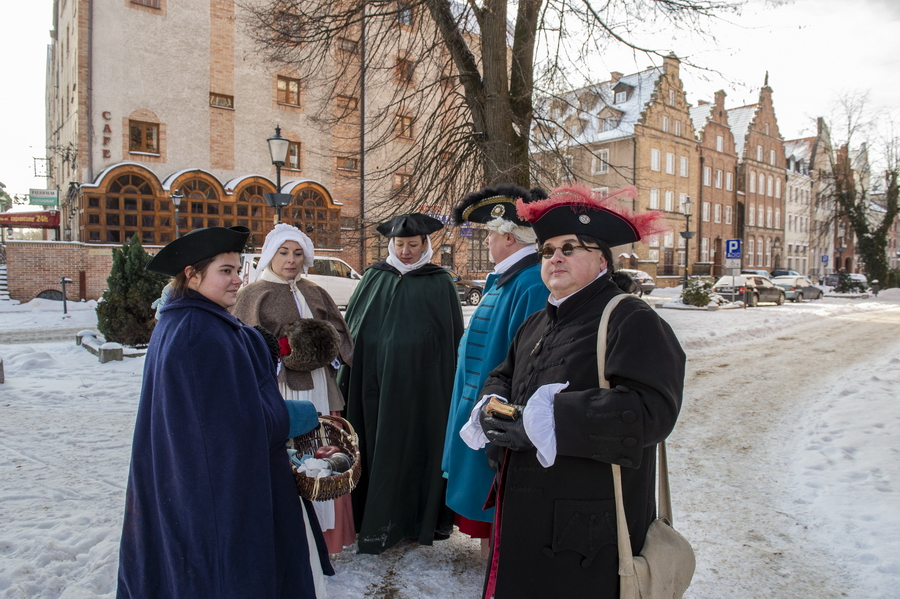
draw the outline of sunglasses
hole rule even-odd
[[[599,250],[602,248],[596,247],[589,247],[582,244],[576,245],[569,243],[565,243],[559,248],[549,245],[542,246],[539,251],[542,258],[546,260],[552,259],[558,248],[566,258],[570,256],[577,250],[582,249],[585,251],[591,251],[594,249]]]

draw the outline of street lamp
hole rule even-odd
[[[174,217],[175,235],[175,239],[179,239],[178,213],[181,202],[184,197],[177,188],[170,196],[174,206]]]
[[[682,213],[684,214],[686,221],[686,226],[685,231],[681,232],[680,234],[685,241],[685,274],[683,287],[686,289],[688,283],[689,271],[689,241],[696,233],[690,230],[690,218],[692,214],[694,204],[688,197],[682,205]]]
[[[836,247],[834,251],[838,253],[838,258],[835,270],[843,270],[843,262],[842,255],[845,250],[845,248],[841,246]]]
[[[264,193],[263,197],[269,205],[276,208],[277,219],[276,224],[281,224],[281,212],[282,208],[290,204],[292,200],[291,194],[287,194],[281,193],[281,167],[285,165],[288,151],[290,145],[290,141],[281,136],[280,126],[276,126],[274,135],[267,139],[272,164],[276,167],[276,193]]]

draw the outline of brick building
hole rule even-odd
[[[738,160],[738,232],[743,241],[743,268],[770,270],[784,268],[784,204],[783,191],[786,180],[784,142],[779,132],[772,99],[772,91],[767,82],[760,92],[758,103],[727,110],[728,121],[735,139],[735,147]]]
[[[701,101],[690,111],[699,143],[699,170],[701,178],[697,199],[700,207],[697,223],[698,253],[697,262],[709,265],[708,274],[717,277],[725,274],[724,263],[725,241],[737,237],[736,211],[737,199],[736,175],[737,171],[737,159],[733,135],[729,127],[725,105],[725,91],[717,91],[713,103]]]
[[[179,235],[200,227],[246,225],[253,233],[252,242],[259,246],[274,223],[275,211],[265,201],[262,194],[276,191],[293,195],[292,203],[283,210],[283,221],[299,227],[311,237],[319,254],[341,257],[359,270],[378,257],[371,224],[384,215],[364,212],[361,188],[369,205],[384,207],[404,184],[410,173],[385,173],[361,183],[360,98],[331,92],[336,88],[303,78],[291,68],[265,61],[247,29],[248,15],[236,0],[127,0],[103,4],[86,0],[55,0],[53,39],[48,57],[47,118],[51,164],[49,187],[59,189],[65,239],[92,244],[120,244],[136,234],[144,245],[164,245]],[[384,109],[383,99],[399,86],[429,81],[435,67],[391,56],[369,56],[372,63],[389,65],[372,74],[367,99],[373,113]],[[387,162],[383,158],[403,151],[415,133],[413,118],[399,114],[385,117],[379,147],[366,156],[375,169]],[[281,188],[276,190],[276,171],[270,160],[266,141],[278,125],[290,144],[287,163],[281,170]],[[336,42],[335,53],[346,63],[358,62],[359,43],[349,39]],[[396,13],[397,36],[408,35],[415,26],[411,7]],[[343,110],[350,117],[323,133],[322,116]],[[184,197],[176,215],[171,197],[177,192]],[[337,59],[324,59],[324,71],[335,66]]]

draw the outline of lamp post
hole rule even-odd
[[[291,194],[287,194],[281,193],[281,167],[285,165],[290,142],[280,134],[280,126],[276,126],[274,135],[267,140],[272,164],[276,167],[276,193],[264,193],[263,197],[269,205],[276,208],[276,225],[282,222],[281,214],[282,208],[290,204],[292,200]]]
[[[696,233],[690,230],[690,218],[692,214],[694,204],[688,197],[682,205],[682,213],[684,214],[686,221],[686,226],[685,231],[680,233],[680,234],[685,241],[685,274],[683,287],[686,289],[688,283],[689,273],[689,241]]]
[[[837,246],[834,251],[838,253],[838,258],[837,263],[835,266],[835,272],[839,271],[839,270],[843,269],[843,262],[842,255],[845,250],[845,248],[841,246]]]
[[[184,197],[177,188],[170,197],[173,203],[174,207],[174,217],[175,235],[175,239],[178,239],[179,236],[178,213],[181,202]]]

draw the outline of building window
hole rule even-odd
[[[340,95],[336,97],[336,103],[338,107],[353,110],[357,109],[358,105],[358,99],[354,97]]]
[[[411,4],[404,2],[397,2],[397,14],[396,18],[398,23],[405,26],[413,26],[413,10]]]
[[[669,117],[664,115],[663,117],[662,115],[662,131],[666,133],[670,132],[669,131]]]
[[[669,90],[668,93],[668,104],[671,106],[675,106],[676,102],[676,91],[674,90]]]
[[[767,196],[771,197],[772,195],[773,197],[774,185],[774,181],[773,179],[770,175],[767,179]]]
[[[650,189],[649,201],[649,205],[650,209],[655,210],[659,209],[659,189]]]
[[[219,108],[234,109],[234,100],[233,96],[214,93],[209,93],[209,102],[210,106]]]
[[[775,159],[776,161],[776,154],[775,150],[770,150],[770,165],[776,166],[774,165],[776,165]]]
[[[733,173],[727,171],[726,175],[726,179],[725,186],[727,191],[732,191],[733,189]]]
[[[282,104],[296,106],[300,106],[300,80],[286,77],[277,76],[277,103]]]
[[[765,210],[763,206],[759,205],[757,209],[757,226],[762,227],[764,226]]]
[[[395,173],[393,176],[393,188],[399,193],[404,194],[409,193],[409,189],[411,181],[411,175],[403,173]]]
[[[398,58],[396,64],[396,75],[399,82],[403,84],[410,84],[414,82],[415,66],[412,61],[406,58]]]
[[[676,136],[681,137],[682,135],[682,125],[681,121],[676,120],[674,124],[674,131]]]
[[[689,177],[689,162],[687,157],[680,157],[680,173],[679,173],[681,177]]]
[[[714,222],[717,223],[721,223],[721,211],[722,205],[718,203],[714,205]]]
[[[780,178],[776,178],[775,181],[775,197],[779,199],[781,198],[781,191]]]
[[[660,151],[657,149],[651,149],[650,163],[651,161],[650,167],[651,171],[660,171]]]
[[[721,189],[723,185],[723,171],[720,169],[716,169],[715,182],[715,186],[717,189]]]
[[[592,160],[593,164],[593,174],[604,174],[608,173],[609,149],[603,149],[598,151],[596,155],[594,155]]]
[[[688,198],[687,194],[683,193],[679,194],[679,212],[684,213],[684,208],[686,201],[687,203]]]
[[[725,224],[730,225],[732,224],[733,212],[732,206],[725,205]]]
[[[710,203],[705,201],[704,200],[702,208],[702,218],[703,222],[710,222]]]
[[[749,226],[755,226],[755,204],[749,204],[748,213],[748,221],[747,221]]]
[[[756,175],[751,171],[748,177],[748,189],[749,193],[756,193]]]
[[[396,132],[398,137],[406,139],[413,139],[413,118],[408,116],[398,115],[397,120]]]
[[[647,243],[649,247],[659,247],[659,236],[657,235],[652,235],[648,238]]]
[[[301,155],[301,142],[289,142],[288,152],[287,154],[285,168],[296,170],[302,170]]]
[[[758,191],[759,195],[763,195],[765,192],[765,179],[764,175],[761,173],[759,174],[758,187]]]
[[[749,238],[747,244],[748,248],[747,255],[747,266],[754,266],[754,254],[755,242],[753,238]]]
[[[711,167],[704,167],[703,170],[703,182],[705,186],[710,186],[711,184]]]
[[[774,228],[779,229],[780,227],[780,208],[776,208],[775,210],[774,217]]]
[[[160,7],[160,0],[131,0],[131,3],[143,6],[159,9]]]
[[[469,241],[468,250],[468,269],[472,272],[488,272],[492,270],[494,266],[490,260],[489,248],[486,243],[486,239],[489,231],[483,228],[475,228],[472,232],[472,236]]]
[[[675,175],[675,155],[672,153],[666,153],[666,173]]]
[[[756,159],[759,163],[763,161],[763,149],[762,145],[757,145],[756,155]]]
[[[618,122],[617,118],[611,117],[602,119],[602,131],[606,132],[615,130]]]
[[[264,188],[259,185],[252,185],[243,189],[233,205],[222,204],[223,216],[222,226],[232,226],[236,225],[248,227],[252,233],[261,236],[267,232],[270,223],[274,215],[274,208],[268,207],[263,198]],[[260,237],[256,237],[257,243]]]
[[[354,171],[358,171],[358,159],[349,157],[339,157],[337,160],[337,168],[340,170]]]
[[[709,238],[701,238],[701,257],[700,262],[709,262]]]
[[[159,146],[158,142],[159,136],[159,125],[154,123],[150,123],[135,121],[129,121],[129,129],[130,133],[129,144],[129,151],[134,152],[143,152],[157,154],[159,153]]]
[[[724,144],[724,137],[720,135],[716,137],[716,150],[719,152],[723,152]]]
[[[665,204],[664,209],[670,212],[674,210],[674,191],[665,191]]]
[[[357,41],[341,37],[343,38],[338,38],[338,48],[342,51],[353,54],[357,54],[359,51],[359,45]]]
[[[295,193],[289,216],[291,223],[306,234],[313,242],[314,247],[340,249],[341,245],[340,226],[340,209],[331,205],[324,195],[314,188],[306,187]]]
[[[615,93],[614,99],[614,103],[617,104],[624,103],[627,99],[627,92],[623,91],[619,91]]]
[[[766,211],[766,218],[765,225],[767,228],[771,228],[773,223],[773,213],[772,208],[768,208]]]

